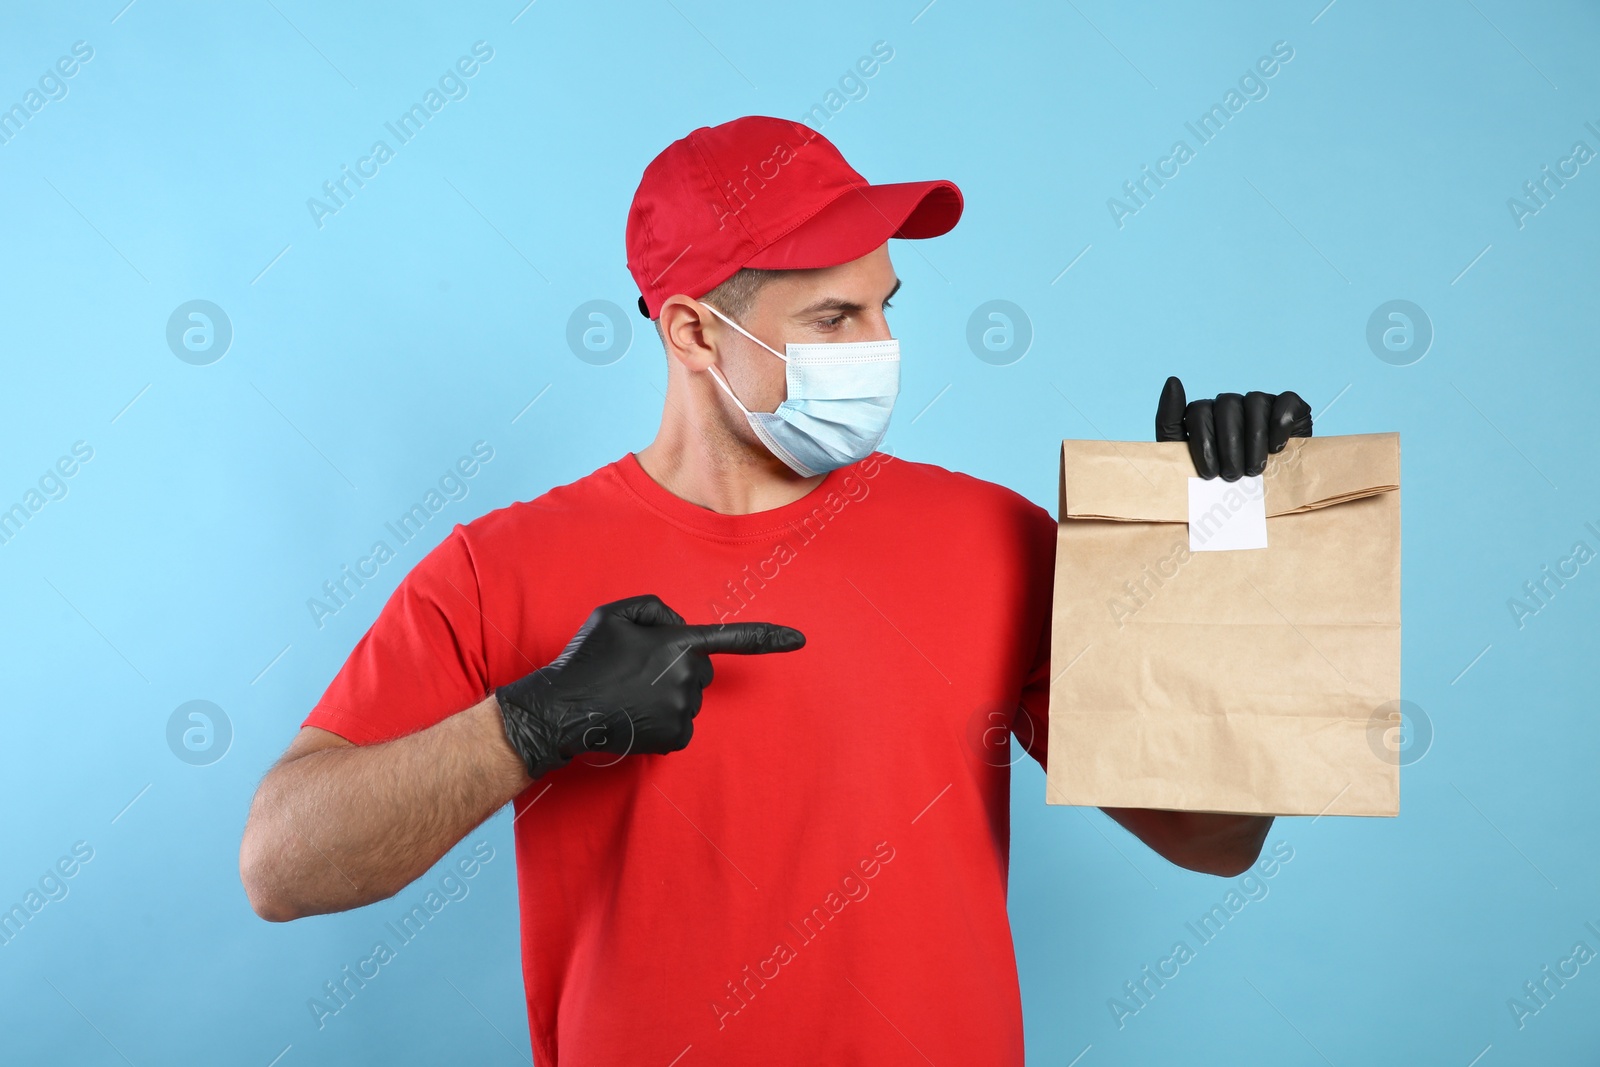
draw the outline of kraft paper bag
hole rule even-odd
[[[1215,551],[1190,550],[1189,479],[1195,473],[1186,443],[1063,441],[1051,653],[1047,803],[1260,814],[1396,816],[1399,796],[1400,604],[1399,436],[1391,433],[1291,439],[1283,451],[1270,457],[1255,499],[1265,501],[1266,548]]]

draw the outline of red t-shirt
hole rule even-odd
[[[407,575],[305,722],[365,745],[429,727],[556,657],[596,605],[649,592],[692,622],[769,621],[800,628],[808,644],[792,654],[718,656],[689,747],[678,753],[581,760],[545,775],[514,801],[523,965],[533,1050],[539,1067],[741,1064],[1022,1064],[1023,1036],[1019,989],[1007,912],[1010,771],[1005,729],[1020,706],[1014,732],[1041,765],[1045,758],[1050,602],[1056,528],[1051,515],[1012,491],[956,472],[878,454],[832,473],[804,499],[760,513],[724,516],[680,499],[654,483],[631,453],[583,478],[458,527]]]

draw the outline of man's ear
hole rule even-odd
[[[716,363],[716,353],[707,333],[716,329],[709,314],[703,314],[700,305],[683,294],[675,294],[662,303],[658,319],[659,328],[667,355],[693,371],[703,371]]]

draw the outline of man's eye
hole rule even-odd
[[[882,305],[882,309],[886,310],[890,309],[893,305],[887,300],[885,300]]]
[[[839,315],[818,321],[818,325],[824,328],[831,329],[836,327],[843,321],[844,315]]]

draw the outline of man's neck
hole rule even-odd
[[[713,442],[706,433],[696,433],[668,415],[654,441],[636,454],[641,468],[658,484],[677,497],[720,514],[739,515],[771,510],[800,499],[821,483],[825,476],[800,477],[759,444],[749,444],[731,436]]]

